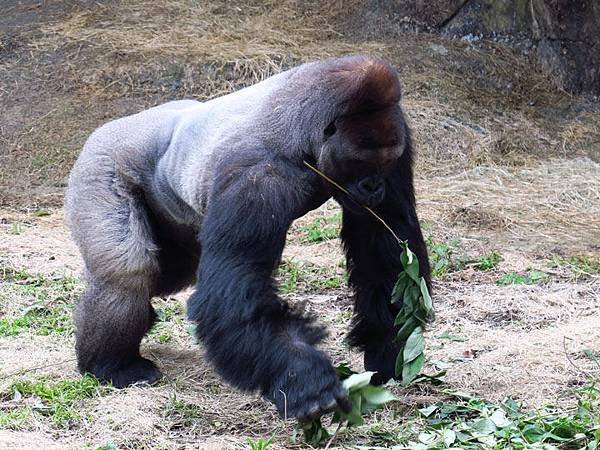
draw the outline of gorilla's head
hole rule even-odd
[[[323,110],[327,112],[313,135],[317,145],[313,145],[313,155],[319,170],[345,188],[349,196],[325,181],[332,196],[348,210],[359,214],[367,212],[364,207],[377,207],[386,196],[386,178],[397,165],[407,142],[407,130],[399,104],[401,92],[397,71],[377,57],[351,56],[321,63],[322,68],[318,84],[322,90],[314,89],[315,96],[320,99]]]
[[[405,144],[405,126],[400,107],[396,104],[374,111],[366,111],[338,117],[323,130],[323,141],[318,155],[317,164],[320,170],[344,187],[350,195],[343,193],[333,186],[331,193],[340,204],[349,210],[358,214],[366,212],[364,206],[374,208],[385,198],[385,178],[393,170],[402,154]]]

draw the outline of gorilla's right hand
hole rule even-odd
[[[326,356],[321,352],[314,348],[307,346],[307,351],[298,352],[297,356],[289,359],[287,368],[280,375],[275,377],[269,388],[264,390],[263,395],[275,404],[282,418],[296,417],[301,421],[308,421],[313,420],[340,407],[345,412],[351,411],[351,404],[335,370]]]

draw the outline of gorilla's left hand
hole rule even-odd
[[[322,415],[340,408],[346,412],[351,411],[351,404],[335,370],[326,356],[314,348],[309,348],[307,352],[300,352],[294,357],[289,360],[287,368],[281,375],[277,376],[264,392],[264,396],[275,404],[281,416],[285,418],[295,417],[302,421],[314,420]]]

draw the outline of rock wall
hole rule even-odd
[[[558,83],[565,89],[572,92],[587,92],[600,96],[600,0],[471,0],[465,2],[450,19],[439,29],[449,35],[480,35],[484,37],[502,35],[533,39],[539,59],[555,77]]]
[[[372,34],[378,29],[382,33],[382,24],[402,24],[402,18],[408,17],[423,25],[427,29],[445,34],[469,39],[490,38],[511,42],[528,41],[542,63],[554,77],[557,83],[566,90],[576,93],[589,93],[600,97],[600,0],[390,0],[367,0],[362,3],[355,25],[358,29],[366,29]]]

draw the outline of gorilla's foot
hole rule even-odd
[[[396,344],[390,343],[387,345],[381,345],[379,342],[378,346],[370,346],[365,350],[364,357],[364,366],[366,371],[371,371],[375,372],[370,382],[374,385],[380,385],[385,383],[391,379],[395,379],[395,366],[397,355],[399,350]]]
[[[81,371],[91,373],[99,379],[112,384],[115,388],[124,388],[137,383],[153,384],[161,378],[162,374],[153,362],[147,359],[139,357],[119,363],[113,361],[105,364],[96,365],[95,367]]]

